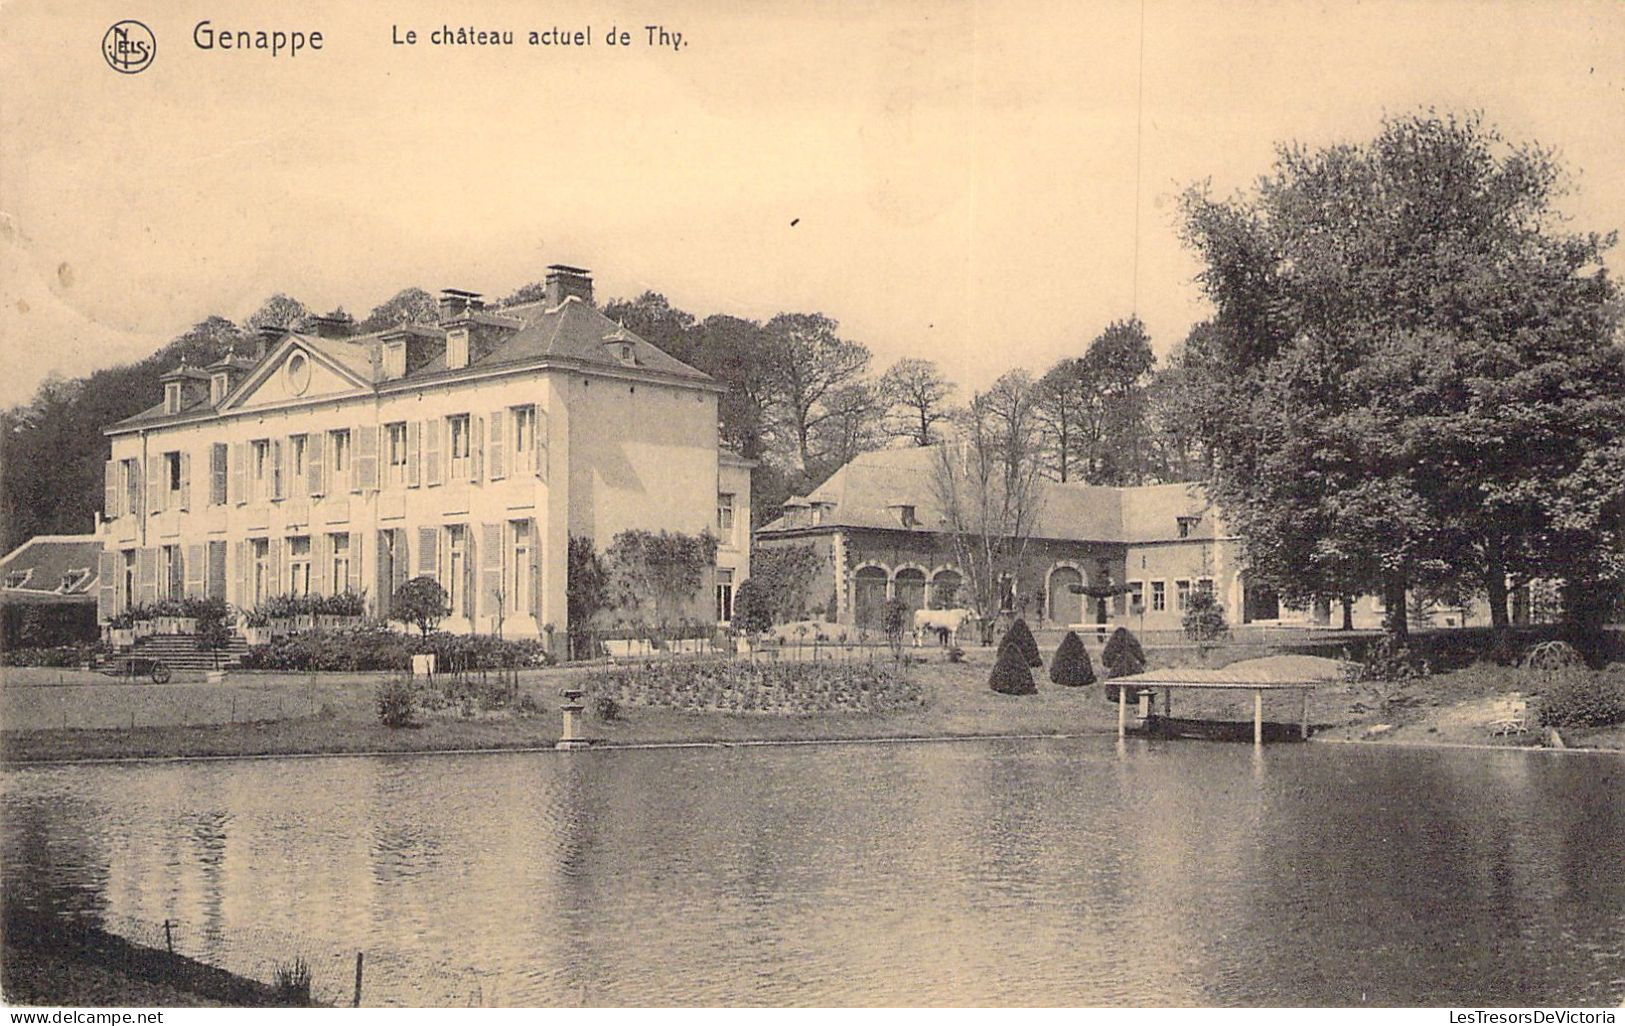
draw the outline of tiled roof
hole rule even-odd
[[[94,535],[54,536],[35,536],[0,559],[0,589],[7,597],[21,597],[50,595],[93,600],[98,577],[98,557],[104,545]],[[63,588],[64,576],[71,573],[77,575],[69,588]],[[24,575],[16,587],[8,585],[14,574]]]
[[[1194,518],[1188,537],[1216,537],[1217,519],[1199,485],[1184,483],[1122,488],[1044,481],[1040,485],[1041,503],[1032,537],[1045,539],[1116,542],[1146,542],[1178,539],[1180,517]],[[936,489],[940,446],[883,450],[859,455],[805,497],[806,504],[826,504],[817,528],[844,527],[943,532],[949,529]],[[777,519],[760,529],[765,535],[815,526],[802,513]],[[913,527],[904,528],[900,506],[914,507]]]

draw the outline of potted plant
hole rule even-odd
[[[309,596],[289,595],[293,619],[293,630],[298,631],[307,631],[315,628],[316,600]]]
[[[153,607],[145,605],[137,605],[130,610],[135,638],[139,639],[149,636],[155,632],[155,625],[156,613]]]
[[[134,626],[135,621],[133,610],[116,614],[109,619],[107,627],[107,640],[109,645],[116,649],[128,648],[134,645],[136,638]]]
[[[316,616],[316,627],[324,629],[344,629],[356,627],[360,624],[365,612],[365,594],[347,591],[335,595],[318,597],[313,600],[314,609]]]
[[[294,619],[297,606],[297,602],[294,596],[286,594],[269,596],[264,604],[263,609],[268,618],[268,626],[273,636],[283,636],[293,632],[295,625]]]
[[[253,646],[267,644],[272,638],[272,621],[268,611],[263,607],[243,612],[241,618],[242,630],[248,645]]]

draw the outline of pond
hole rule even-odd
[[[4,774],[4,887],[7,898],[95,919],[135,939],[162,945],[165,919],[177,950],[263,979],[298,955],[311,965],[320,997],[349,1002],[357,951],[365,952],[364,1004],[547,1004],[1618,1005],[1625,996],[1625,759],[1602,756],[1316,744],[1266,747],[1092,739],[236,761],[29,769]]]

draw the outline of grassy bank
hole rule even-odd
[[[50,687],[21,687],[8,675],[0,755],[9,764],[95,759],[550,748],[561,734],[560,689],[567,683],[586,683],[603,668],[534,671],[521,675],[515,700],[499,710],[452,702],[418,715],[418,725],[393,730],[379,723],[375,694],[380,674],[233,674],[224,685],[121,686],[54,678]],[[585,733],[605,744],[845,740],[878,738],[1113,733],[1117,713],[1099,685],[1076,689],[1053,687],[1041,667],[1038,695],[1016,697],[995,694],[986,687],[993,650],[970,649],[964,663],[952,663],[934,649],[904,671],[920,701],[858,709],[806,712],[663,708],[637,704],[619,690],[618,714],[609,719],[589,700]],[[1310,717],[1317,736],[1416,743],[1539,744],[1543,739],[1530,712],[1528,735],[1493,736],[1490,725],[1527,701],[1534,682],[1520,670],[1477,665],[1423,679],[1396,691],[1335,681],[1323,685],[1312,696]],[[1175,715],[1251,720],[1251,696],[1244,693],[1176,697]],[[1625,749],[1625,726],[1564,733],[1571,746]],[[1282,695],[1266,697],[1266,718],[1296,724],[1297,699]],[[69,717],[107,725],[94,729],[55,726],[64,707]],[[1225,652],[1212,650],[1204,664],[1232,663]],[[616,672],[635,677],[644,670],[633,667]]]
[[[264,1007],[280,1004],[272,987],[181,956],[135,944],[91,925],[70,923],[37,913],[8,910],[4,919],[4,947],[0,978],[7,1004],[97,1007],[182,1007],[215,1006]]]

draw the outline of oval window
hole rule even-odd
[[[308,358],[301,352],[295,352],[289,358],[286,370],[288,384],[291,391],[297,395],[302,395],[309,386],[311,373]]]

